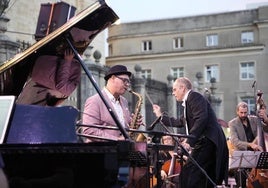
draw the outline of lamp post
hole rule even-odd
[[[9,1],[11,0],[0,0],[0,18],[2,16],[6,8],[8,8],[9,4]]]

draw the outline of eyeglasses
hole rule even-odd
[[[115,75],[115,77],[119,79],[125,83],[126,84],[130,84],[130,80],[129,79],[120,77]]]

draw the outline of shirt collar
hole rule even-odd
[[[104,90],[110,100],[115,103],[117,101],[119,101],[120,97],[117,99],[114,97],[106,87],[104,87]]]
[[[185,95],[183,99],[182,106],[185,107],[186,105],[186,101],[191,90],[188,90]]]

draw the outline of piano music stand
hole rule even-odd
[[[261,153],[260,151],[234,151],[232,155],[231,154],[231,158],[229,166],[230,169],[235,168],[237,168],[239,173],[240,187],[242,186],[242,177],[241,172],[242,168],[255,168],[257,165],[258,160]]]

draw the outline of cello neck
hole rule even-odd
[[[262,147],[262,148],[265,153],[267,149],[266,148],[264,135],[262,123],[260,121],[259,125],[260,124],[257,129],[258,143],[258,145]]]
[[[178,154],[177,155],[178,149],[178,140],[175,140],[175,138],[173,138],[175,143],[174,142],[174,146],[175,144],[172,156],[171,162],[168,173],[168,176],[173,175],[175,166],[176,165],[176,161]]]
[[[175,164],[177,155],[178,154],[174,152],[172,156],[172,157],[169,169],[168,174],[168,176],[173,175]]]
[[[264,149],[262,150],[266,152],[266,148],[264,135],[263,128],[262,119],[258,116],[259,118],[259,122],[257,123],[259,123],[257,128],[258,144],[260,146]],[[257,110],[256,115],[258,115],[260,109],[265,108],[266,108],[266,106],[263,99],[262,100],[262,95],[263,93],[259,90],[258,89],[257,96],[256,104]]]

